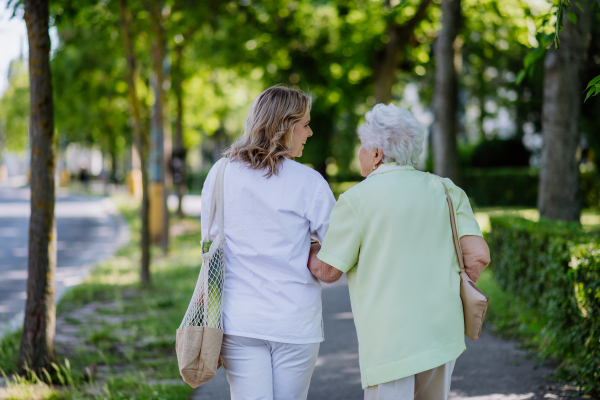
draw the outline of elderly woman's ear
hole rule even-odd
[[[361,175],[365,177],[375,170],[383,163],[384,153],[382,149],[376,148],[368,148],[364,146],[361,146],[358,153],[358,156],[361,168]]]
[[[466,272],[473,282],[477,282],[478,279],[483,269],[489,265],[490,261],[490,253],[488,245],[482,237],[471,235],[460,237],[460,243],[462,250],[465,267]]]

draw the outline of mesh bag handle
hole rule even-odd
[[[209,219],[207,229],[207,233],[203,240],[204,244],[211,242],[211,231],[215,216],[217,217],[218,231],[218,236],[220,236],[224,239],[224,185],[224,172],[229,160],[228,158],[223,158],[221,162],[213,188],[211,199],[211,204],[209,214]]]
[[[223,290],[224,250],[225,237],[224,232],[224,194],[224,172],[229,160],[224,157],[220,165],[211,196],[211,205],[206,235],[203,240],[204,243],[210,243],[211,236],[210,232],[216,214],[219,231],[217,237],[212,242],[208,251],[202,253],[202,265],[196,286],[186,313],[180,326],[180,330],[187,326],[207,327],[221,329],[223,328],[221,311]]]

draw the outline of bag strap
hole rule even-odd
[[[461,272],[465,271],[464,261],[462,255],[462,251],[460,247],[460,242],[458,237],[456,225],[455,220],[455,216],[452,201],[447,188],[443,181],[438,175],[434,175],[439,179],[443,186],[445,191],[447,202],[449,209],[450,216],[450,220],[452,231],[455,250],[456,255],[459,265]]]
[[[211,242],[210,234],[215,215],[217,216],[218,230],[219,234],[224,235],[224,204],[223,206],[224,198],[224,172],[229,160],[228,158],[222,158],[222,159],[213,187],[211,198],[211,203],[206,237],[202,240],[206,243]]]

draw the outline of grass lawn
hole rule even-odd
[[[475,216],[481,228],[482,232],[486,233],[490,231],[490,222],[489,217],[496,215],[515,214],[533,221],[539,221],[539,214],[538,209],[518,207],[488,207],[486,208],[478,208],[474,209]],[[600,233],[600,211],[596,210],[585,209],[582,212],[580,221],[585,231],[593,233]]]
[[[117,202],[131,229],[132,241],[121,249],[113,258],[97,266],[84,282],[67,293],[60,302],[57,311],[56,350],[60,366],[56,366],[54,385],[49,386],[34,376],[27,380],[17,378],[5,388],[0,388],[0,399],[140,399],[188,399],[193,389],[180,379],[175,352],[175,332],[181,322],[193,292],[200,268],[200,222],[191,218],[172,222],[171,251],[167,257],[157,248],[152,251],[152,287],[142,289],[139,284],[139,225],[137,204],[124,198],[118,198]],[[6,377],[16,373],[20,331],[4,337],[0,343],[0,369]]]

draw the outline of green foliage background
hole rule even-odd
[[[184,142],[187,148],[202,148],[205,168],[218,157],[218,152],[241,134],[243,121],[251,101],[264,89],[275,84],[286,84],[309,92],[313,97],[312,124],[315,134],[308,142],[301,162],[312,165],[330,180],[342,180],[356,173],[356,127],[375,101],[373,95],[376,70],[389,39],[388,28],[393,25],[402,26],[413,18],[421,0],[345,0],[323,1],[311,0],[221,1],[191,2],[179,0],[163,0],[161,4],[167,56],[164,63],[167,79],[163,85],[168,91],[167,134],[174,131],[177,99],[182,97]],[[462,23],[455,46],[455,63],[459,76],[459,145],[464,148],[493,138],[511,135],[521,141],[526,130],[540,133],[544,40],[552,31],[551,5],[523,0],[462,0]],[[131,141],[131,123],[128,114],[125,62],[116,1],[60,0],[51,3],[52,22],[58,31],[59,45],[52,58],[54,81],[57,137],[61,146],[74,142],[97,146],[123,169],[127,166]],[[432,101],[435,65],[432,48],[441,25],[440,0],[434,0],[428,5],[425,15],[415,25],[400,52],[396,80],[392,89],[393,101],[403,107],[429,109]],[[145,129],[149,129],[153,94],[150,88],[152,34],[149,15],[144,0],[131,0],[127,2],[135,18],[132,27],[136,55],[138,59],[137,84]],[[23,150],[27,142],[28,105],[24,102],[27,83],[14,79],[4,95],[0,115],[7,133],[6,150]],[[592,98],[584,104],[582,128],[595,155],[600,153],[600,142],[595,134],[600,128],[600,100]],[[594,29],[585,77],[590,79],[600,73],[600,19],[598,15]],[[509,133],[494,123],[502,114],[514,123]],[[418,91],[418,100],[410,99],[405,90],[410,86]],[[195,160],[191,158],[196,174],[201,167]],[[518,78],[525,65],[527,72],[518,84]]]

